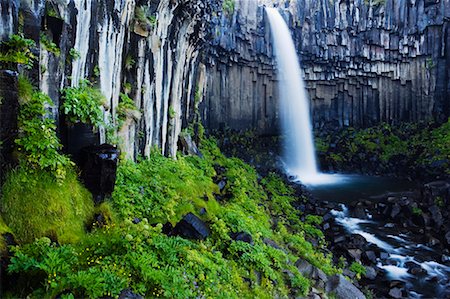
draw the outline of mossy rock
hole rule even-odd
[[[74,170],[68,170],[66,177],[63,181],[57,181],[52,174],[42,171],[36,171],[24,167],[20,167],[10,172],[3,188],[3,197],[1,203],[1,212],[4,220],[14,235],[17,242],[22,243],[32,242],[37,238],[46,236],[56,240],[61,243],[69,243],[76,242],[84,235],[87,222],[92,220],[94,209],[92,196],[80,183]]]

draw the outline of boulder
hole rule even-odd
[[[325,288],[328,293],[334,293],[337,299],[346,299],[350,298],[355,299],[366,299],[365,295],[355,286],[342,275],[336,275],[329,278]]]
[[[181,133],[183,134],[180,134],[179,138],[181,145],[181,147],[183,154],[199,156],[199,157],[203,157],[202,153],[201,153],[196,144],[192,139],[191,135],[189,134]]]
[[[393,297],[391,298],[396,298],[396,299],[404,297],[402,295],[402,289],[398,288],[392,288],[389,292],[389,296]]]
[[[295,264],[295,265],[301,274],[306,277],[311,277],[312,274],[314,270],[314,266],[312,265],[307,261],[302,259],[298,259]]]
[[[189,214],[185,215],[182,220],[178,223],[176,225],[173,229],[168,235],[174,235],[189,239],[203,240],[207,238],[210,234],[210,230],[202,220],[190,212]]]
[[[89,146],[82,149],[80,155],[79,165],[81,169],[81,178],[85,186],[93,195],[96,203],[103,201],[106,196],[110,196],[114,190],[118,162],[120,151],[114,146],[108,144],[104,144],[99,146]]]
[[[247,243],[252,245],[254,244],[252,236],[248,233],[244,232],[238,232],[240,233],[235,233],[231,234],[231,238],[236,241],[239,241]]]
[[[144,299],[144,297],[140,295],[135,293],[130,289],[125,289],[124,291],[123,289],[119,295],[119,299]]]

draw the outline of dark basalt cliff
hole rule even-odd
[[[204,68],[201,64],[200,53],[212,33],[210,24],[220,10],[222,1],[216,0],[109,0],[105,1],[83,0],[54,1],[34,0],[25,1],[0,0],[0,40],[6,40],[11,34],[23,33],[24,37],[34,39],[38,46],[33,50],[38,58],[31,71],[26,71],[36,87],[50,96],[54,104],[49,110],[59,120],[60,90],[64,87],[77,85],[81,79],[88,79],[96,84],[106,99],[104,118],[107,124],[114,125],[118,122],[116,113],[121,92],[127,92],[140,112],[129,116],[117,134],[122,138],[122,148],[128,156],[149,155],[153,146],[161,147],[165,154],[176,156],[178,137],[182,129],[193,117],[196,87],[203,89]],[[16,86],[1,84],[0,96],[9,99],[0,106],[2,112],[0,120],[2,139],[15,140],[11,133],[15,130],[7,125],[12,116],[10,108]],[[46,35],[58,46],[60,55],[50,50],[39,40],[42,33]],[[17,82],[18,68],[1,72],[0,78],[11,77],[10,82]],[[136,15],[138,9],[144,10],[147,15],[147,24],[140,24]],[[100,129],[100,141],[105,142],[105,129]],[[65,122],[61,121],[60,131],[64,140]],[[10,143],[3,153],[10,150]]]
[[[357,0],[351,1],[306,0],[288,1],[271,1],[259,0],[258,5],[279,6],[292,31],[304,72],[305,79],[312,103],[313,120],[316,128],[336,128],[344,126],[367,126],[382,122],[445,120],[450,114],[450,0],[398,0],[376,1]],[[208,89],[203,112],[209,128],[220,128],[226,125],[234,129],[255,129],[261,133],[276,133],[277,128],[276,77],[270,40],[270,30],[263,9],[256,7],[256,1],[243,1],[238,1],[233,15],[224,15],[216,30],[216,35],[211,52],[207,57]]]

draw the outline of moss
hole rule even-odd
[[[1,216],[0,217],[0,255],[2,255],[5,251],[7,246],[4,239],[2,235],[7,233],[11,233],[11,232],[10,228],[6,225]]]
[[[337,272],[328,256],[321,253],[323,248],[318,248],[306,241],[307,231],[320,223],[320,218],[309,216],[305,224],[301,222],[298,212],[292,217],[283,214],[281,210],[270,211],[282,202],[285,214],[295,211],[292,205],[303,198],[296,197],[293,189],[285,185],[281,179],[273,174],[260,182],[255,169],[235,158],[226,158],[217,147],[213,139],[204,140],[200,148],[205,158],[177,156],[177,160],[169,159],[154,151],[150,158],[136,163],[129,161],[122,162],[118,170],[117,183],[111,200],[96,208],[95,212],[103,215],[108,221],[94,228],[77,243],[59,246],[44,238],[27,245],[15,248],[9,271],[24,276],[28,275],[42,286],[32,289],[34,297],[53,297],[62,292],[72,292],[75,297],[97,298],[106,296],[117,297],[122,289],[129,288],[145,297],[184,298],[264,298],[305,296],[310,291],[310,281],[300,273],[294,265],[300,256],[308,260],[329,274]],[[175,224],[188,212],[197,214],[210,228],[211,234],[206,240],[198,241],[165,235],[162,231],[163,225],[168,222]],[[233,240],[230,233],[247,232],[252,236],[253,244]],[[283,248],[275,248],[266,244],[268,238]],[[219,189],[217,182],[226,181],[226,187]],[[141,222],[133,224],[134,217],[140,218]]]
[[[66,177],[63,181],[57,181],[52,174],[42,171],[33,171],[23,166],[10,172],[2,190],[3,196],[1,204],[1,212],[6,223],[11,229],[19,243],[26,243],[43,236],[49,236],[63,243],[76,242],[85,235],[85,223],[92,218],[93,209],[92,196],[79,182],[73,169],[68,171]]]

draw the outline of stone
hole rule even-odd
[[[366,251],[364,254],[368,261],[372,262],[370,263],[375,263],[377,258],[377,257],[374,251]]]
[[[282,249],[276,242],[270,239],[266,238],[263,239],[264,244],[265,244],[273,248],[280,250]]]
[[[400,214],[401,208],[398,204],[394,204],[390,213],[390,217],[393,219],[394,219]]]
[[[402,289],[398,288],[392,288],[389,292],[389,296],[393,297],[391,298],[396,298],[396,299],[404,297],[402,295]]]
[[[314,266],[312,265],[307,261],[302,259],[298,259],[295,264],[295,265],[301,274],[306,277],[311,277],[312,274],[314,269]]]
[[[358,249],[349,249],[348,251],[349,255],[355,259],[355,260],[359,261],[361,260],[362,250]]]
[[[199,157],[203,157],[202,153],[200,151],[195,143],[192,139],[191,135],[186,133],[182,133],[179,137],[181,144],[181,148],[183,153],[189,155],[194,155]]]
[[[144,297],[140,295],[135,293],[130,289],[125,289],[124,291],[123,289],[119,295],[119,299],[144,299]]]
[[[248,233],[244,232],[238,232],[240,233],[232,234],[231,233],[231,238],[236,241],[239,241],[247,243],[253,245],[253,240],[252,236]]]
[[[338,299],[346,299],[350,298],[355,299],[365,299],[364,294],[355,286],[350,282],[342,275],[335,275],[330,277],[326,285],[326,291],[329,293],[334,293]]]
[[[206,239],[210,234],[210,230],[203,221],[193,214],[189,213],[190,214],[185,215],[181,221],[175,225],[170,235],[182,236],[181,237],[189,239],[202,240]]]
[[[364,276],[364,277],[370,280],[374,280],[377,276],[377,274],[376,270],[372,267],[367,267],[366,265],[365,270],[366,268],[366,272]]]
[[[99,146],[91,146],[81,149],[79,164],[81,169],[81,179],[86,187],[93,195],[96,203],[103,201],[106,196],[110,196],[114,190],[118,161],[120,153],[116,147],[106,144]]]

